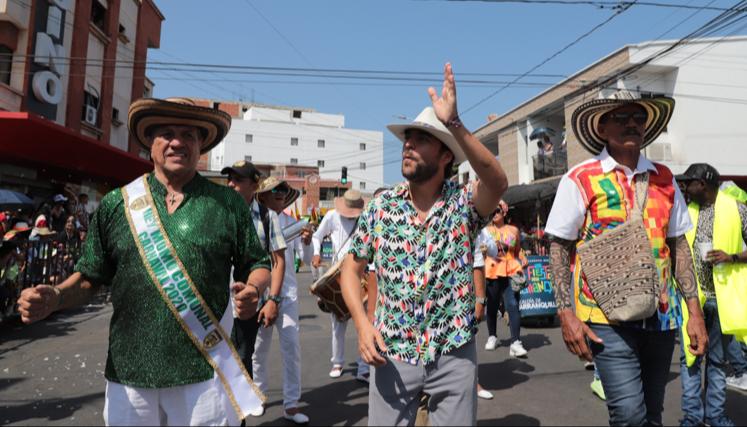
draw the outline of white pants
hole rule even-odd
[[[283,366],[283,401],[284,409],[294,408],[298,407],[298,402],[301,396],[301,359],[299,337],[299,310],[298,301],[284,296],[279,308],[278,317],[273,327],[268,328],[260,327],[256,341],[254,353],[252,358],[254,381],[263,394],[267,394],[268,382],[268,370],[270,362],[269,354],[272,340],[273,330],[277,327],[281,349],[281,354]]]
[[[334,365],[344,366],[345,337],[348,321],[342,322],[338,321],[336,317],[332,314],[330,314],[332,325],[332,354],[331,363]],[[357,375],[364,375],[369,373],[369,365],[364,362],[360,356],[357,358]]]
[[[174,387],[150,389],[126,386],[121,384],[107,381],[105,403],[103,415],[106,426],[152,426],[156,425],[167,426],[176,426],[183,425],[198,426],[203,425],[216,426],[239,425],[238,417],[228,401],[225,392],[217,387],[214,380]]]

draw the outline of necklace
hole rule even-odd
[[[168,195],[169,199],[168,200],[169,204],[173,205],[174,204],[176,203],[176,199],[177,193],[173,192],[170,192]]]

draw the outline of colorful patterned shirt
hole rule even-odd
[[[441,196],[433,206],[424,222],[418,218],[417,211],[410,201],[409,184],[402,183],[371,201],[360,217],[349,253],[373,263],[378,282],[378,300],[374,325],[381,333],[388,348],[387,356],[412,365],[433,363],[438,355],[447,353],[470,342],[476,332],[472,270],[475,237],[489,219],[479,216],[473,202],[473,184],[462,186],[447,180],[442,189]]]
[[[678,295],[671,271],[670,251],[665,238],[683,236],[692,226],[685,202],[668,168],[651,162],[641,155],[635,171],[620,165],[604,150],[599,156],[575,167],[562,178],[545,231],[560,238],[575,241],[580,245],[627,221],[635,199],[634,177],[648,171],[649,181],[647,200],[643,215],[644,223],[660,278],[662,291],[660,295],[658,310],[651,318],[634,322],[626,322],[625,326],[641,328],[648,330],[675,330],[681,323],[681,309]],[[577,253],[572,266],[576,316],[583,321],[598,324],[609,324],[610,322],[598,306],[583,274],[583,267]]]

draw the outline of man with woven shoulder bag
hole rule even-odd
[[[564,341],[569,351],[582,359],[595,362],[607,399],[610,425],[661,425],[665,389],[674,349],[676,332],[682,323],[682,311],[687,310],[690,316],[685,329],[690,339],[689,352],[701,356],[707,347],[708,341],[688,244],[685,235],[692,227],[686,204],[670,170],[661,164],[651,163],[640,151],[652,143],[666,128],[674,109],[674,99],[665,96],[642,99],[626,91],[618,91],[606,98],[586,102],[575,110],[571,120],[574,133],[580,144],[595,156],[571,169],[561,180],[545,231],[553,237],[551,245],[551,268]]]

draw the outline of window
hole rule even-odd
[[[361,151],[365,151],[366,149],[366,144],[364,143],[360,143],[359,146],[359,150]]]
[[[325,161],[323,160],[318,160],[318,167],[320,168],[324,168],[325,166]]]
[[[120,127],[123,123],[119,118],[119,111],[117,108],[113,108],[112,111],[112,124],[118,127],[119,125]]]
[[[98,117],[99,97],[90,92],[86,90],[84,93],[84,97],[82,109],[82,115],[81,120],[86,123],[92,126],[98,126]]]
[[[291,158],[290,160],[290,164],[295,165],[299,164],[298,163],[298,159],[296,158]]]
[[[298,110],[293,110],[292,116],[294,117],[292,118],[296,118],[300,119],[302,116],[302,111]]]
[[[366,189],[366,185],[365,182],[359,182],[359,186],[360,190],[364,190]]]
[[[248,143],[252,143],[253,141],[253,135],[251,134],[245,134],[245,142]]]
[[[320,139],[317,143],[318,143],[318,148],[325,148],[325,140]]]
[[[298,138],[292,137],[290,141],[290,145],[293,146],[298,146]]]
[[[7,46],[0,44],[0,82],[9,85],[10,83],[11,69],[13,61],[13,51]]]
[[[103,3],[99,0],[95,0],[92,2],[91,15],[91,22],[103,32],[106,33],[106,21],[107,9]]]
[[[251,162],[252,160],[252,156],[250,155],[246,156],[244,156],[244,160],[248,162]]]
[[[360,162],[359,168],[362,170],[365,170],[366,168],[366,163],[364,162]]]

